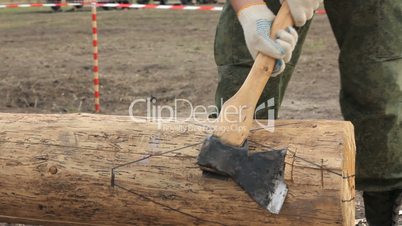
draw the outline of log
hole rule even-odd
[[[275,131],[271,132],[255,124],[249,138],[250,151],[265,151],[275,149],[287,149],[285,177],[289,192],[280,215],[271,214],[259,206],[232,180],[203,174],[195,162],[202,142],[211,131],[211,124],[181,121],[169,122],[134,122],[127,116],[118,116],[83,114],[53,115],[25,114],[11,114],[1,113],[0,121],[0,222],[15,222],[48,225],[217,225],[354,225],[354,167],[355,149],[352,123],[341,121],[281,120],[275,121]]]

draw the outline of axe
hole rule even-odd
[[[229,176],[235,181],[260,205],[272,213],[279,214],[287,194],[287,187],[284,181],[284,162],[286,154],[286,150],[260,152],[251,154],[248,153],[248,149],[247,138],[253,122],[253,117],[257,102],[260,97],[265,86],[273,71],[276,61],[275,59],[259,53],[246,79],[237,93],[223,104],[221,111],[217,120],[217,124],[212,136],[209,137],[204,141],[197,159],[197,163],[202,170]],[[275,37],[277,31],[294,25],[287,2],[284,1],[273,23],[271,31],[271,37]],[[233,107],[237,108],[238,112],[232,112]]]

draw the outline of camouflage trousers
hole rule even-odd
[[[343,117],[354,124],[357,146],[356,181],[357,189],[368,191],[387,191],[402,188],[402,41],[402,0],[386,0],[382,1],[374,0],[326,0],[325,5],[330,22],[340,49],[339,64],[341,75],[341,84],[340,101]],[[222,12],[217,29],[215,43],[215,59],[218,66],[219,79],[216,94],[216,104],[220,109],[221,99],[227,100],[238,90],[245,79],[254,61],[248,52],[244,39],[243,31],[230,4],[226,3]],[[284,93],[300,54],[305,37],[309,27],[308,23],[303,27],[298,29],[299,40],[291,60],[282,75],[270,79],[263,93],[257,106],[274,97],[276,114],[283,99]],[[271,0],[266,4],[276,14],[280,7],[279,0]],[[262,118],[268,114],[260,110],[256,116]]]

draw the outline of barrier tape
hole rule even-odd
[[[131,4],[109,3],[96,3],[96,7],[118,8],[122,8],[145,9],[160,9],[183,10],[193,10],[216,11],[222,11],[223,7],[217,6],[199,6],[177,5],[169,5],[147,4]],[[0,8],[18,8],[41,7],[54,7],[75,6],[87,6],[91,4],[85,3],[32,3],[30,4],[0,4]]]
[[[52,7],[59,6],[57,7],[68,6],[78,6],[87,5],[89,4],[75,3],[31,3],[29,4],[0,4],[0,8],[21,8],[38,7]]]
[[[177,5],[169,5],[147,4],[131,4],[109,3],[96,3],[96,7],[118,8],[122,8],[145,9],[158,9],[181,10],[192,10],[215,11],[222,11],[223,7],[217,6],[212,6],[208,5],[204,6]],[[52,7],[59,6],[57,7],[70,6],[86,6],[90,4],[86,3],[33,3],[31,4],[0,4],[0,8],[16,8],[39,7]],[[322,15],[326,14],[326,10],[320,9],[316,10],[316,14]]]
[[[95,108],[95,112],[100,112],[100,102],[99,81],[99,65],[98,56],[99,56],[98,51],[98,47],[97,26],[97,11],[96,2],[95,2],[91,4],[92,12],[91,10],[92,22],[92,30],[93,50],[93,82],[94,90]]]
[[[211,5],[203,6],[199,6],[179,5],[167,5],[147,4],[129,4],[109,3],[98,3],[98,6],[101,7],[122,8],[146,9],[160,9],[181,10],[194,10],[215,11],[222,11],[223,7],[217,6],[209,6]]]
[[[315,11],[315,14],[321,15],[325,15],[326,14],[326,10],[324,9],[319,9]]]

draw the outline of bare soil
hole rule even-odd
[[[152,10],[99,10],[98,23],[99,34],[102,114],[126,114],[131,101],[137,98],[155,97],[160,104],[171,104],[175,98],[184,98],[189,100],[195,105],[208,105],[213,103],[217,79],[217,73],[213,55],[213,44],[216,25],[219,16],[219,12]],[[56,113],[93,112],[93,94],[91,64],[91,23],[88,9],[76,12],[52,13],[50,9],[42,8],[34,11],[21,9],[3,10],[0,16],[0,53],[0,95],[0,112],[49,112]],[[338,101],[339,79],[337,65],[338,50],[326,17],[316,16],[306,42],[300,62],[289,86],[280,116],[282,118],[312,118],[341,119]]]
[[[161,104],[173,104],[175,98],[189,99],[194,105],[214,105],[214,94],[217,82],[217,73],[213,55],[214,34],[220,12],[153,10],[99,10],[98,21],[100,62],[101,102],[103,114],[112,114],[127,115],[130,103],[135,99],[153,97]],[[0,112],[43,113],[60,113],[93,112],[92,61],[91,16],[87,8],[74,12],[53,13],[47,7],[38,9],[0,9]],[[338,102],[339,82],[339,73],[337,65],[338,49],[326,16],[318,15],[314,20],[306,41],[302,56],[288,88],[279,118],[292,119],[342,119]],[[358,217],[362,216],[362,202],[358,198]],[[136,114],[144,114],[144,109],[135,109]]]

